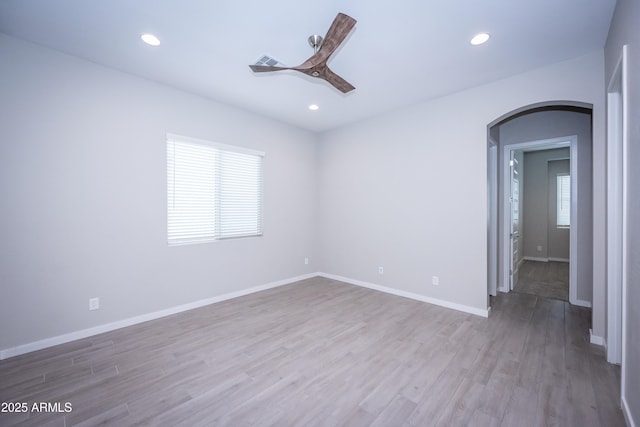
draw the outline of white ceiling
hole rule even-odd
[[[312,131],[324,131],[352,122],[586,53],[604,46],[616,0],[394,0],[333,0],[313,1],[291,0],[248,0],[238,1],[200,0],[1,0],[0,5],[0,32],[31,41],[89,60],[248,110]],[[311,33],[324,36],[337,12],[347,13],[358,21],[354,30],[330,60],[330,67],[357,88],[345,96],[325,82],[293,71],[253,74],[248,66],[265,53],[290,66],[298,65],[314,53],[306,40]],[[470,38],[483,30],[493,35],[486,45],[475,47],[469,44]],[[146,46],[138,37],[150,31],[162,41],[159,47]],[[306,108],[312,102],[321,108],[314,112]]]

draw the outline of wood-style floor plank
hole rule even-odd
[[[569,301],[569,263],[553,261],[545,262],[524,260],[518,269],[518,278],[513,291],[526,293],[548,298],[557,299],[565,301]]]
[[[94,426],[98,425],[151,426],[449,426],[624,426],[619,404],[620,368],[606,363],[602,349],[589,343],[590,310],[524,293],[502,294],[492,300],[492,311],[488,319],[322,278],[314,278],[17,357],[0,362],[0,400],[7,402],[71,402],[72,412],[0,414],[1,426]]]

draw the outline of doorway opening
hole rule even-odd
[[[570,296],[575,293],[576,270],[571,268],[571,245],[571,228],[576,226],[576,212],[572,212],[571,197],[577,198],[578,184],[577,165],[571,165],[571,150],[577,150],[577,136],[573,136],[516,144],[506,144],[503,158],[509,162],[502,167],[505,173],[504,215],[510,228],[503,233],[504,247],[509,246],[508,257],[509,268],[503,270],[504,278],[503,283],[508,283],[508,289],[499,289],[504,292],[511,291],[566,301],[570,301]]]
[[[553,293],[553,289],[543,288],[545,279],[527,284],[528,276],[535,275],[537,270],[548,276],[549,281],[561,281],[560,276],[568,274],[568,300],[572,304],[591,308],[593,247],[592,240],[592,161],[591,157],[592,131],[592,105],[583,103],[562,101],[537,104],[512,111],[488,125],[488,299],[498,293],[536,287],[549,294],[537,295],[567,300],[566,284],[562,295]],[[541,175],[541,180],[527,182],[527,163],[530,176]],[[563,200],[558,199],[558,191],[568,191]],[[539,224],[525,224],[537,215]],[[542,265],[537,263],[546,263],[549,271],[534,267]],[[530,200],[533,192],[538,192],[537,202]],[[545,165],[534,173],[536,163]],[[536,209],[545,213],[535,214]],[[562,205],[559,213],[558,202]]]

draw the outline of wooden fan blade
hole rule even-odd
[[[319,76],[328,82],[343,93],[347,93],[355,89],[355,87],[338,75],[331,70],[327,67],[323,69],[323,73]]]
[[[328,31],[323,41],[319,51],[306,61],[300,67],[307,65],[315,66],[327,61],[327,60],[344,40],[354,27],[357,21],[353,18],[343,13],[339,13],[334,20]]]
[[[283,70],[288,70],[293,68],[287,67],[268,66],[266,65],[249,65],[250,68],[255,72],[267,72]]]
[[[341,77],[336,74],[325,64],[320,65],[312,68],[307,68],[293,67],[292,69],[303,73],[313,77],[319,78],[325,80],[339,90],[344,93],[350,92],[352,90],[356,88]]]

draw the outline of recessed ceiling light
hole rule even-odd
[[[484,43],[489,40],[490,36],[488,33],[479,33],[472,38],[470,42],[473,45],[480,45]]]
[[[308,108],[313,111],[318,110],[319,108],[319,106],[315,104],[310,104]]]
[[[160,45],[160,43],[159,39],[155,36],[151,34],[143,34],[142,36],[141,34],[141,39],[146,43],[152,46],[156,46]]]

